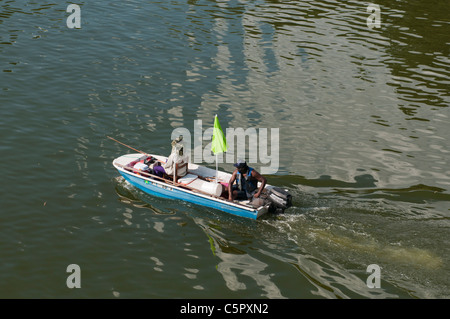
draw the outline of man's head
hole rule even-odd
[[[234,165],[238,170],[240,173],[244,173],[246,172],[248,168],[247,164],[245,160],[239,159]]]

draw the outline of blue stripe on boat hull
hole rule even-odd
[[[251,211],[223,203],[217,202],[217,201],[183,191],[171,186],[153,182],[130,175],[122,171],[119,171],[122,176],[132,185],[138,188],[148,194],[160,197],[174,199],[183,200],[192,203],[224,211],[231,214],[253,219],[257,219],[257,211]]]

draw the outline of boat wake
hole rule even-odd
[[[376,264],[380,266],[382,273],[382,287],[388,287],[387,291],[396,293],[400,297],[412,297],[427,298],[446,294],[445,280],[442,274],[448,270],[444,256],[428,239],[415,236],[412,225],[417,223],[417,213],[411,214],[409,205],[379,200],[353,199],[304,193],[300,194],[292,192],[297,200],[289,212],[272,219],[266,219],[262,222],[274,228],[278,234],[308,255],[313,255],[315,259],[320,260],[319,264],[336,265],[339,275],[335,277],[317,278],[317,274],[308,272],[309,275],[328,287],[334,286],[340,281],[339,276],[357,275],[363,284],[367,278],[367,265]],[[441,220],[421,220],[424,229],[429,227],[431,233],[439,237],[446,232],[438,226]],[[434,289],[429,289],[432,282]]]
[[[257,221],[250,221],[226,214],[214,213],[206,208],[192,209],[191,204],[185,204],[188,218],[194,220],[207,235],[214,255],[223,261],[218,269],[222,274],[230,290],[235,291],[246,289],[236,277],[236,272],[230,270],[233,264],[223,268],[230,263],[229,258],[236,258],[236,253],[249,264],[256,265],[261,260],[267,260],[262,255],[271,256],[276,264],[282,263],[294,266],[317,290],[315,294],[328,298],[368,297],[373,298],[426,298],[445,294],[445,281],[441,278],[447,267],[444,258],[411,232],[411,223],[418,222],[414,215],[408,220],[407,209],[396,202],[391,202],[316,194],[299,188],[291,187],[287,189],[292,195],[294,200],[289,210],[282,214],[270,214]],[[131,185],[122,176],[115,179],[117,193],[122,201],[141,208],[146,207],[156,214],[167,215],[181,210],[167,210],[168,201],[147,195]],[[375,292],[366,287],[367,267],[372,264],[380,265],[382,273],[382,289]],[[267,278],[255,273],[250,276],[262,284],[265,295],[277,298],[286,297],[282,288],[275,285]],[[258,254],[235,243],[235,236],[249,238],[256,242]],[[428,287],[433,282],[433,290]],[[260,269],[271,266],[268,264]]]

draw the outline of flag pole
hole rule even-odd
[[[216,154],[216,183],[218,183],[218,154]]]
[[[216,183],[218,183],[218,153],[214,154],[216,155],[216,176],[215,180],[216,178]],[[217,115],[217,113],[215,116],[216,119]]]
[[[226,138],[219,123],[218,118],[216,113],[214,120],[214,128],[213,132],[211,149],[216,156],[216,173],[215,180],[217,184],[218,182],[218,154],[226,152],[227,148]]]

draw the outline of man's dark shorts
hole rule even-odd
[[[238,187],[234,186],[233,189],[233,191],[237,190],[237,195],[236,200],[244,200],[251,199],[256,191],[255,189],[255,191],[251,193],[247,193],[246,191],[240,191]]]

